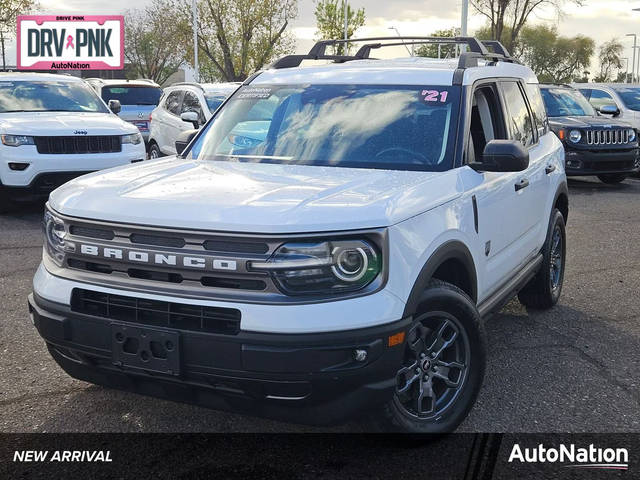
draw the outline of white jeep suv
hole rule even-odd
[[[176,155],[175,143],[180,133],[189,130],[198,128],[206,123],[225,99],[239,87],[239,83],[202,84],[184,82],[174,84],[164,90],[158,106],[152,111],[149,138],[149,158],[156,158],[166,155]]]
[[[455,429],[472,408],[483,379],[487,352],[482,320],[517,294],[527,308],[550,308],[557,302],[562,288],[565,259],[568,200],[562,145],[548,126],[536,78],[530,69],[512,61],[497,43],[490,54],[485,45],[468,36],[449,40],[420,37],[404,39],[419,43],[454,41],[468,46],[459,59],[368,60],[370,51],[398,39],[368,39],[355,56],[326,56],[323,49],[339,41],[320,41],[308,55],[287,56],[247,80],[221,107],[180,156],[86,176],[52,193],[45,217],[46,246],[29,301],[32,318],[55,360],[72,376],[98,384],[250,414],[315,424],[340,422],[360,415],[379,428],[412,432],[443,432]],[[335,60],[333,64],[297,68],[305,60]]]
[[[144,142],[136,127],[118,118],[83,80],[65,75],[25,73],[0,73],[0,211],[9,209],[13,200],[30,200],[41,196],[45,197],[53,190],[67,181],[88,172],[144,160],[145,156]],[[112,107],[118,111],[117,101]]]

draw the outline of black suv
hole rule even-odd
[[[596,175],[602,182],[612,184],[621,182],[629,175],[637,171],[639,166],[637,133],[629,124],[599,115],[584,96],[577,90],[567,85],[541,85],[541,91],[550,122],[550,126],[563,143],[565,148],[566,174],[575,176]]]

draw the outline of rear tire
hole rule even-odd
[[[432,280],[423,294],[412,324],[407,333],[404,360],[398,371],[396,390],[392,399],[382,406],[371,419],[372,426],[378,431],[396,431],[410,433],[432,433],[439,434],[453,431],[466,417],[474,404],[483,381],[486,361],[486,341],[480,315],[473,300],[460,289],[453,285],[439,280]]]
[[[620,183],[626,179],[627,178],[627,174],[604,174],[600,175],[597,176],[601,180],[600,181],[606,184],[616,184]]]
[[[150,159],[156,159],[162,157],[163,155],[157,144],[155,142],[151,142],[149,146],[149,152],[148,150],[149,158]]]
[[[542,250],[543,256],[542,266],[536,275],[518,294],[519,301],[527,307],[535,309],[547,309],[553,307],[557,302],[561,294],[566,261],[566,238],[564,218],[558,209],[554,209],[551,218],[545,243]]]

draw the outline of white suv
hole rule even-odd
[[[147,143],[149,135],[151,113],[158,103],[162,94],[162,90],[159,85],[151,80],[145,79],[130,80],[90,78],[85,80],[93,87],[103,100],[107,103],[112,100],[116,100],[120,102],[121,110],[118,115],[124,120],[133,124],[138,128]]]
[[[181,132],[196,128],[205,124],[226,98],[238,88],[239,83],[199,84],[194,83],[178,83],[164,89],[162,97],[157,108],[152,111],[149,140],[149,158],[156,158],[166,155],[176,155],[175,142]]]
[[[487,352],[482,320],[515,295],[529,308],[551,308],[563,289],[568,201],[562,144],[549,129],[537,81],[531,70],[511,60],[498,44],[494,53],[471,37],[448,40],[466,44],[469,51],[456,60],[408,59],[368,60],[369,51],[395,39],[370,39],[354,57],[324,55],[324,49],[341,41],[321,41],[309,55],[288,56],[244,82],[178,157],[83,177],[53,192],[46,213],[46,253],[34,279],[34,293],[29,299],[32,318],[55,360],[72,376],[98,384],[225,409],[300,422],[333,423],[364,415],[379,428],[412,432],[441,432],[455,429],[472,408],[483,379]],[[297,68],[304,59],[336,60],[336,64]],[[444,41],[421,37],[406,40],[423,43]]]
[[[8,210],[12,201],[44,196],[68,180],[88,172],[140,161],[145,158],[144,142],[136,127],[118,118],[85,82],[78,78],[64,75],[25,73],[0,73],[0,210]],[[112,103],[114,110],[118,111],[119,104]]]

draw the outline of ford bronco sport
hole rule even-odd
[[[46,246],[29,301],[32,319],[53,357],[71,376],[97,384],[234,411],[304,423],[327,424],[361,416],[380,429],[413,432],[443,432],[455,429],[471,410],[484,378],[486,347],[483,319],[517,294],[527,308],[550,309],[560,297],[564,274],[568,201],[562,144],[549,128],[536,77],[531,70],[510,59],[500,44],[487,45],[467,36],[453,39],[410,37],[404,43],[459,42],[467,48],[458,59],[369,59],[370,50],[400,43],[396,38],[367,39],[355,56],[327,55],[324,49],[341,41],[320,41],[308,55],[286,56],[252,77],[225,102],[180,155],[82,177],[52,192],[45,215]],[[333,60],[330,64],[299,67],[303,60]]]

